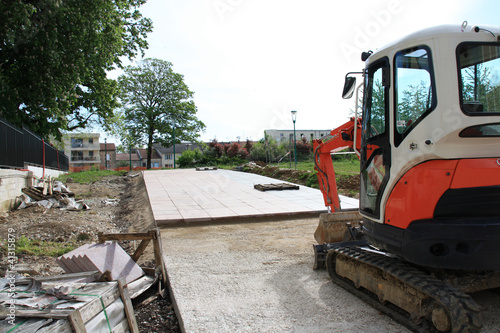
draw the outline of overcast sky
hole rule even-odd
[[[220,141],[247,140],[260,140],[266,129],[293,129],[290,111],[297,110],[297,129],[331,129],[345,123],[354,104],[354,100],[342,101],[341,94],[345,74],[350,71],[360,71],[363,66],[360,56],[361,51],[372,50],[419,29],[442,24],[460,24],[466,19],[470,25],[500,25],[500,4],[494,0],[455,0],[451,1],[429,0],[353,0],[349,1],[315,0],[149,0],[142,10],[143,16],[153,19],[154,31],[148,36],[149,48],[145,54],[145,58],[158,58],[172,62],[174,71],[184,75],[185,82],[195,94],[194,99],[198,109],[198,118],[206,124],[206,131],[200,135],[205,142],[216,138]]]

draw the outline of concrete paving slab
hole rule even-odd
[[[198,171],[194,169],[178,169],[174,170],[144,171],[144,178],[155,220],[158,225],[199,222],[239,218],[304,214],[317,214],[326,211],[320,190],[299,185],[299,190],[267,191],[263,192],[254,189],[255,184],[283,183],[283,181],[254,174],[227,170],[216,170]],[[357,200],[341,196],[341,208],[358,208]]]

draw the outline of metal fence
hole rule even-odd
[[[17,168],[23,169],[28,165],[32,165],[54,169],[64,171],[68,171],[69,167],[68,157],[62,152],[58,150],[25,127],[21,129],[11,124],[4,120],[0,119],[0,167]]]

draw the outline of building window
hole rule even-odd
[[[71,151],[71,161],[83,161],[83,151]]]
[[[91,144],[92,146],[93,142],[93,138],[89,138],[88,140],[89,144]]]
[[[83,146],[83,139],[81,138],[71,138],[71,147],[74,148],[82,148]]]
[[[89,157],[93,157],[94,155],[94,151],[89,151],[88,154],[89,152]]]
[[[172,154],[165,154],[165,159],[167,160],[171,160],[172,158]]]

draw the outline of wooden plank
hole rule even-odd
[[[21,317],[34,318],[32,317],[41,318],[64,319],[66,319],[71,313],[75,311],[75,309],[67,309],[63,310],[55,309],[48,311],[33,310],[16,308],[16,318]],[[4,319],[8,317],[9,313],[0,310],[0,319]]]
[[[67,319],[62,319],[58,320],[54,320],[54,322],[50,325],[42,328],[37,331],[37,333],[73,333],[73,329]]]
[[[158,229],[153,229],[154,233],[153,244],[154,248],[155,264],[156,268],[160,267],[162,275],[162,281],[166,286],[167,282],[167,278],[166,269],[163,260],[162,252],[161,237],[160,230]]]
[[[140,257],[144,252],[151,240],[149,239],[143,239],[142,241],[132,256],[132,258],[136,263]]]
[[[71,313],[68,317],[69,322],[75,333],[85,333],[87,332],[85,326],[85,324],[81,315],[80,311],[76,310]]]
[[[147,232],[148,233],[135,233],[113,234],[100,234],[98,235],[99,239],[99,243],[102,243],[106,241],[116,241],[133,240],[137,240],[152,239],[152,237],[151,233]]]
[[[139,331],[132,303],[130,297],[128,289],[124,278],[118,279],[118,286],[123,304],[124,304],[124,309],[126,317],[128,322],[129,328],[131,333],[138,333]]]
[[[36,280],[42,282],[60,282],[68,280],[77,279],[81,279],[86,278],[89,280],[85,282],[95,282],[102,274],[98,271],[91,271],[87,272],[84,272],[64,274],[52,276],[45,276],[35,277]],[[21,283],[26,282],[30,279],[25,279],[17,279],[15,283],[23,284]]]
[[[86,323],[110,304],[114,302],[120,295],[118,288],[117,282],[109,282],[108,284],[112,284],[109,288],[102,293],[91,292],[93,290],[80,290],[71,294],[79,299],[87,299],[87,303],[79,309],[83,320]],[[97,295],[100,297],[92,296],[85,296],[88,295]]]

